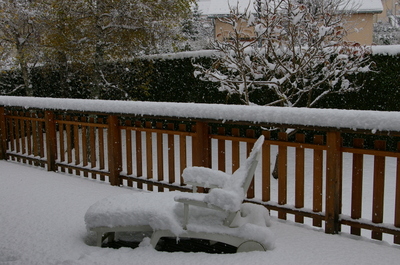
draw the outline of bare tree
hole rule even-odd
[[[215,48],[219,52],[212,68],[206,69],[199,65],[196,73],[206,79],[220,83],[220,89],[229,93],[239,94],[243,103],[252,105],[251,92],[257,89],[272,91],[276,97],[268,99],[265,105],[311,107],[328,94],[352,91],[359,89],[348,79],[349,75],[369,71],[369,48],[344,40],[347,33],[345,27],[347,12],[343,12],[346,3],[342,0],[305,0],[301,1],[287,0],[277,1],[260,1],[260,6],[255,10],[250,6],[243,11],[231,7],[231,15],[220,20],[232,26],[232,30],[225,34],[224,40],[215,42]],[[250,27],[254,28],[254,33],[250,35],[244,30]]]
[[[345,26],[346,18],[351,12],[352,8],[347,0],[276,0],[270,1],[258,0],[254,6],[250,4],[244,11],[231,6],[231,15],[220,20],[231,26],[232,30],[221,34],[225,37],[215,42],[215,49],[219,52],[212,67],[208,69],[198,64],[195,74],[206,80],[219,82],[221,91],[225,91],[229,94],[238,94],[242,102],[248,105],[252,104],[252,93],[256,90],[266,91],[270,97],[266,98],[264,104],[268,106],[296,107],[314,107],[318,102],[329,94],[350,92],[359,89],[348,77],[361,72],[369,71],[370,62],[368,56],[370,49],[357,43],[346,41],[347,32]],[[278,128],[284,132],[288,128]],[[250,34],[248,28],[253,30]]]
[[[35,1],[29,0],[2,0],[0,3],[1,7],[0,14],[0,46],[3,48],[2,52],[8,54],[3,54],[5,58],[14,57],[18,66],[20,67],[24,83],[22,86],[18,86],[18,89],[23,88],[27,96],[32,96],[33,94],[30,78],[30,68],[37,60],[38,55],[35,51],[38,43],[38,26],[35,19]]]

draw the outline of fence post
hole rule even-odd
[[[325,233],[334,234],[339,233],[340,229],[339,215],[341,212],[341,172],[342,168],[341,157],[341,143],[340,132],[336,131],[328,131],[327,134],[327,158],[326,167],[326,196],[325,219]]]
[[[6,124],[5,113],[5,109],[4,107],[0,107],[0,159],[5,160],[6,160],[7,156],[6,157],[7,145],[7,141]]]
[[[194,165],[198,166],[211,167],[211,149],[209,135],[209,128],[207,123],[205,122],[196,122],[196,136],[193,140],[195,141],[192,143],[193,147],[193,155],[195,159],[194,160]]]
[[[121,140],[121,136],[118,117],[115,115],[109,115],[108,118],[108,161],[110,176],[109,180],[111,185],[115,186],[120,185],[119,175],[122,170],[122,154],[121,156],[122,149]]]
[[[56,171],[56,162],[55,164],[56,156],[56,125],[54,112],[50,111],[45,111],[45,122],[46,138],[46,142],[47,164],[47,170],[50,171]]]

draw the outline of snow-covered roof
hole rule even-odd
[[[198,6],[199,6],[199,10],[203,15],[214,16],[221,15],[225,15],[230,13],[230,6],[238,6],[240,11],[249,6],[252,10],[252,7],[254,0],[197,0]],[[383,10],[383,8],[381,0],[349,0],[349,4],[347,6],[352,8],[355,7],[357,13],[381,13]]]

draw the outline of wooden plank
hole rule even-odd
[[[164,181],[164,161],[163,142],[163,133],[157,132],[157,171],[158,173],[157,180],[161,182]],[[160,131],[163,127],[163,123],[161,122],[157,122],[156,124],[156,128]],[[158,190],[159,192],[163,192],[164,191],[164,187],[162,186],[158,186]]]
[[[146,157],[147,179],[153,179],[153,159],[152,161],[153,155],[152,135],[152,133],[151,131],[147,131],[146,134]],[[152,128],[152,122],[148,121],[146,122],[145,123],[145,127],[148,128]],[[148,184],[147,188],[149,191],[153,191],[153,186],[152,184]]]
[[[33,150],[32,149],[32,121],[30,119],[27,119],[26,124],[27,132],[27,155],[32,155]],[[31,114],[27,113],[28,117],[26,118],[30,117],[28,116]],[[28,163],[31,164],[31,161]]]
[[[131,130],[128,128],[126,128],[125,131],[125,138],[126,144],[125,142],[126,158],[126,162],[127,174],[128,176],[133,174],[133,168],[132,163],[133,159],[132,146],[132,130]],[[129,120],[125,121],[125,126],[129,127],[131,126],[131,122],[132,121]]]
[[[120,186],[121,182],[119,175],[122,170],[122,158],[121,154],[122,150],[121,141],[121,134],[119,126],[119,121],[117,116],[113,115],[108,115],[108,127],[107,134],[108,140],[107,138],[108,144],[108,165],[110,174],[110,178],[109,180],[111,185],[116,186]]]
[[[398,158],[397,161],[396,176],[395,201],[395,211],[394,226],[398,228],[400,228],[400,158]],[[394,243],[396,244],[400,244],[400,235],[395,235],[394,238]],[[397,147],[397,151],[400,152],[400,142],[398,142]]]
[[[130,120],[126,120],[125,123],[126,128],[124,128],[125,132],[125,140],[126,160],[126,165],[127,175],[130,176],[133,174],[133,160],[132,143],[133,145],[132,138],[132,132],[131,128],[132,124]],[[133,183],[132,179],[128,179],[127,182],[127,186],[129,187],[133,187]],[[122,131],[122,126],[121,129]]]
[[[255,177],[253,177],[247,192],[247,198],[251,199],[255,197]],[[246,146],[246,158],[249,156],[252,149],[254,145],[254,142],[248,142]],[[246,131],[246,137],[249,138],[255,138],[255,132],[253,129],[249,129],[247,130]]]
[[[300,147],[308,149],[325,150],[326,150],[326,146],[324,145],[318,145],[307,143],[286,142],[281,142],[277,140],[265,140],[265,143],[272,145],[279,145],[288,147],[292,147],[297,148],[295,147]],[[235,140],[237,138],[233,136],[228,136],[212,135],[213,140],[214,139],[223,139],[229,141]],[[241,139],[242,142],[254,142],[250,139],[242,138],[244,139]],[[354,148],[348,148],[352,150]],[[393,153],[394,155],[398,153]]]
[[[196,156],[195,162],[194,166],[201,166],[210,168],[211,166],[211,140],[209,134],[209,127],[207,123],[203,122],[196,122],[196,130],[195,128],[196,134],[194,140],[196,144],[195,147],[196,152],[194,153]]]
[[[278,162],[278,204],[281,205],[286,205],[287,203],[287,147],[285,146],[280,146],[282,145],[278,146],[278,158],[277,156]],[[279,132],[278,135],[278,139],[281,141],[287,141],[288,137],[287,133],[283,132]],[[286,220],[287,217],[286,212],[280,211],[278,213],[278,218]]]
[[[67,163],[70,164],[72,163],[72,135],[71,126],[73,125],[66,125],[67,147]],[[71,174],[72,174],[72,169],[70,168],[68,168],[68,173]],[[66,120],[70,120],[71,119],[70,116],[66,116]]]
[[[351,219],[358,219],[362,217],[362,196],[363,174],[363,154],[353,154],[352,179],[352,183],[351,214]],[[364,148],[364,139],[353,139],[353,146],[356,148]],[[361,235],[361,229],[357,227],[351,227],[351,234],[357,235]]]
[[[96,128],[94,127],[89,127],[89,134],[90,152],[90,158],[91,168],[95,168],[97,166],[96,147]],[[91,175],[92,179],[96,179],[97,178],[97,174],[94,172],[93,171]],[[94,123],[94,117],[90,117],[89,120],[90,123]],[[70,125],[66,125],[67,129],[69,126]]]
[[[79,117],[75,116],[74,119],[75,123],[76,122],[73,126],[74,133],[74,137],[73,141],[75,153],[74,159],[75,161],[75,165],[79,165],[80,163],[80,141],[79,127],[78,125]],[[75,174],[79,176],[81,171],[77,170],[76,169]]]
[[[270,201],[271,197],[271,168],[270,155],[271,151],[270,144],[264,142],[264,144],[262,148],[262,201]],[[265,136],[265,140],[269,140],[271,136],[269,135],[271,135],[269,131],[264,131],[261,133]]]
[[[56,148],[57,150],[56,141],[57,143],[56,134],[56,127],[55,116],[53,112],[51,111],[46,111],[45,113],[46,127],[46,145],[47,151],[46,149],[47,155],[47,170],[50,171],[56,171],[56,167],[55,163],[56,157]]]
[[[98,150],[99,156],[98,155],[99,169],[101,170],[105,169],[105,149],[104,136],[104,132],[105,128],[101,126],[99,126],[98,128],[97,126],[98,136],[98,142],[99,146]],[[97,124],[103,124],[104,120],[103,118],[98,118],[97,120]],[[105,176],[104,174],[100,174],[100,179],[101,181],[105,181]]]
[[[25,120],[23,119],[21,119],[20,122],[21,139],[21,152],[22,154],[26,154],[26,135]],[[25,116],[23,112],[22,111],[21,115]],[[26,160],[23,160],[23,163],[26,163]]]
[[[44,129],[43,131],[44,124],[44,120],[39,122],[38,123],[38,127],[39,145],[39,149],[40,157],[43,158],[45,154],[44,151]],[[43,118],[43,114],[39,112],[38,117]]]
[[[304,206],[304,193],[305,185],[304,181],[305,173],[305,153],[304,148],[298,147],[297,146],[295,153],[296,158],[295,167],[295,207],[298,208],[303,208]],[[296,134],[296,142],[300,143],[304,143],[305,141],[305,134]],[[302,223],[304,223],[304,217],[300,215],[295,215],[295,222]]]
[[[187,166],[187,149],[186,144],[187,146],[186,139],[186,135],[179,135],[179,139],[180,143],[179,142],[180,150],[180,185],[183,186],[185,185],[184,182],[182,175],[183,171]],[[188,129],[186,129],[186,124],[179,124],[179,131],[184,132]]]
[[[82,163],[83,167],[87,167],[88,165],[88,134],[88,127],[86,126],[82,126]],[[84,177],[88,177],[88,173],[85,169],[83,172]],[[82,122],[86,123],[87,118],[86,117],[82,117],[81,120]],[[62,127],[62,125],[59,126]]]
[[[15,140],[14,142],[15,137],[14,133],[15,129],[13,119],[9,118],[8,119],[8,133],[10,140],[10,151],[15,151]]]
[[[135,132],[136,150],[136,170],[138,178],[143,176],[143,170],[142,172],[143,167],[142,158],[142,134],[140,130],[139,130]],[[140,121],[136,121],[135,123],[135,127],[137,128],[141,128],[142,127],[142,123]],[[137,184],[137,188],[142,189],[143,189],[143,184],[142,182],[138,182]]]
[[[379,156],[375,156],[374,161],[374,170],[373,193],[373,198],[372,221],[374,223],[383,223],[384,198],[384,194],[385,172],[385,157]],[[386,150],[386,141],[380,140],[375,140],[374,145],[375,149],[380,150]],[[372,231],[372,239],[382,240],[382,232]]]
[[[235,139],[233,140],[232,141],[232,172],[235,172],[240,166],[240,151],[239,140]],[[240,137],[240,132],[238,128],[232,128],[232,130],[231,132],[233,137]]]
[[[173,134],[169,134],[168,137],[168,183],[172,184],[175,183],[175,153],[174,136]],[[174,131],[174,124],[172,123],[168,123],[167,126],[168,130]]]
[[[7,150],[7,130],[6,123],[5,108],[1,106],[0,107],[0,159],[5,160],[7,159],[7,154],[6,156]]]
[[[60,124],[59,127],[59,140],[60,158],[60,162],[65,162],[65,127],[63,124]],[[65,168],[63,167],[61,167],[61,172],[65,172]],[[61,117],[57,118],[60,120],[63,118]]]
[[[226,166],[225,145],[225,140],[223,139],[219,139],[217,140],[218,158],[218,169],[224,172],[226,171]],[[226,134],[225,129],[224,127],[218,127],[217,130],[218,135],[224,135]]]
[[[20,142],[21,138],[20,134],[19,121],[21,120],[14,120],[15,132],[15,152],[20,154]],[[20,162],[20,158],[17,158],[17,161]],[[15,115],[18,116],[18,112],[17,111]]]
[[[313,168],[313,212],[321,212],[322,210],[323,187],[323,151],[314,149],[313,162],[314,167]],[[319,145],[323,145],[324,139],[323,135],[315,135],[314,138],[314,144]],[[321,227],[322,223],[321,219],[313,219],[313,226]]]
[[[341,141],[340,132],[336,131],[328,131],[327,134],[327,138],[326,142],[327,146],[326,169],[326,194],[325,217],[325,232],[331,234],[335,234],[339,233],[340,229],[340,222],[339,217],[341,210],[340,198],[341,190],[340,184],[341,182],[341,173],[342,169],[341,156]]]
[[[400,158],[400,152],[386,151],[377,150],[371,149],[361,149],[345,147],[342,147],[341,149],[343,153],[347,153],[360,154],[368,155],[381,156],[391,157]]]

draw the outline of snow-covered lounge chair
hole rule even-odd
[[[259,250],[264,251],[273,248],[274,242],[272,232],[268,227],[270,223],[268,211],[263,206],[249,203],[243,203],[246,194],[254,175],[260,155],[261,148],[265,138],[261,136],[256,142],[251,153],[244,163],[232,175],[219,171],[201,167],[189,167],[184,170],[183,175],[186,184],[192,185],[195,192],[198,187],[210,188],[209,193],[202,193],[166,192],[162,193],[144,192],[114,196],[100,200],[89,208],[85,216],[86,228],[97,233],[97,245],[100,246],[107,237],[109,242],[115,239],[115,232],[128,232],[135,231],[152,233],[150,243],[154,248],[162,237],[191,238],[204,239],[228,244],[237,247],[237,252]]]

